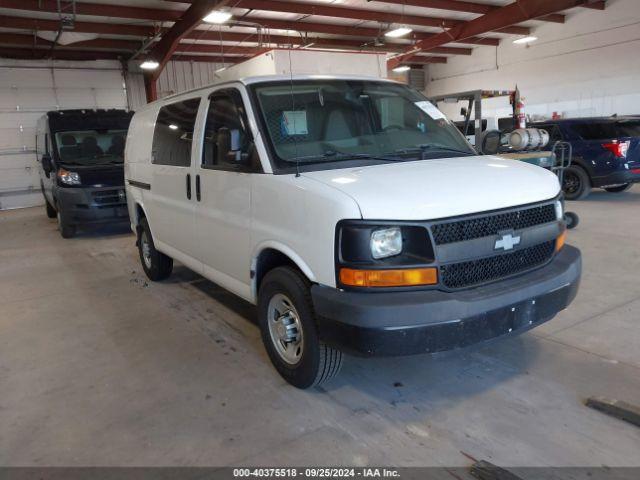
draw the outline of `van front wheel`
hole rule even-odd
[[[169,277],[172,271],[173,265],[173,259],[155,249],[155,247],[150,229],[146,218],[141,218],[138,239],[138,246],[140,259],[145,273],[150,280],[155,281],[160,281]]]
[[[319,339],[310,291],[309,281],[294,268],[286,267],[278,267],[267,273],[260,287],[258,302],[259,321],[263,342],[273,365],[282,377],[293,386],[303,389],[322,384],[337,375],[342,363],[342,353],[326,344]]]

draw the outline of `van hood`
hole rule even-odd
[[[492,156],[437,159],[386,164],[363,167],[306,172],[302,175],[338,189],[353,198],[358,203],[363,219],[396,220],[430,220],[499,209],[538,202],[553,198],[559,194],[560,188],[557,177],[545,169],[519,161]]]

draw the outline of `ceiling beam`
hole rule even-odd
[[[453,41],[460,41],[469,36],[476,36],[509,24],[522,22],[574,7],[593,3],[593,0],[517,0],[512,3],[494,10],[463,25],[458,26],[436,35],[429,39],[422,40],[406,50],[405,54],[394,57],[387,63],[390,69],[407,62],[415,55],[422,51],[426,51]]]
[[[448,28],[465,23],[464,21],[444,18],[396,14],[390,12],[312,4],[307,3],[287,2],[276,0],[239,0],[234,7],[258,10],[294,13],[305,15],[316,15],[357,20],[376,21],[386,24],[391,23],[398,23],[429,27]],[[187,12],[165,9],[160,9],[93,3],[76,2],[76,13],[83,15],[101,16],[175,22]],[[57,13],[57,0],[0,0],[0,7],[5,8],[29,11],[42,11],[50,13]],[[527,35],[531,32],[528,27],[510,26],[498,30],[502,33],[522,35]],[[389,1],[395,4],[394,0]]]
[[[156,30],[151,26],[116,24],[93,22],[76,21],[74,24],[74,31],[84,33],[93,33],[113,35],[124,35],[144,37],[154,36]],[[10,28],[21,29],[49,31],[58,31],[61,23],[57,20],[47,20],[24,17],[19,17],[0,15],[0,25],[6,26]]]
[[[228,45],[197,44],[189,43],[180,43],[174,52],[181,55],[196,53],[200,53],[236,55],[254,55],[260,53],[264,49],[259,47],[251,47]],[[116,50],[123,53],[130,54],[140,49],[141,43],[136,41],[115,39],[99,38],[74,43],[67,45],[56,45],[56,49],[68,50],[87,49],[107,49]],[[27,46],[51,46],[53,42],[31,35],[0,32],[0,44]]]
[[[24,48],[4,47],[0,46],[0,58],[27,59],[44,59],[67,60],[89,61],[98,60],[118,60],[122,59],[121,54],[114,52],[79,50],[55,50],[51,58],[50,48]],[[171,59],[174,61],[180,61],[216,63],[238,63],[247,59],[247,57],[237,57],[194,55],[185,55]]]
[[[349,43],[365,43],[365,40],[354,40],[353,35],[371,39],[381,36],[380,29],[352,27],[304,22],[295,22],[271,20],[265,20],[263,23],[265,28],[288,30],[297,30],[307,33],[336,34],[346,36]],[[147,38],[155,35],[156,31],[153,27],[149,26],[114,24],[91,22],[75,22],[74,31],[84,33],[94,33],[112,35],[123,35]],[[0,16],[0,24],[9,25],[13,28],[35,31],[57,31],[60,23],[56,20],[46,20],[23,17]],[[188,39],[197,39],[209,41],[221,41],[240,42],[245,41],[258,42],[257,34],[230,32],[212,32],[200,30],[194,30],[183,38]],[[264,35],[263,38],[277,44],[297,44],[302,41],[299,35]],[[484,37],[486,38],[467,38],[464,43],[483,45],[497,46],[500,39]],[[412,39],[417,40],[431,38],[434,34],[414,32]],[[325,42],[342,41],[342,39],[316,39]],[[465,49],[460,54],[468,54]],[[401,44],[393,44],[396,52],[395,45],[403,46]]]
[[[85,3],[76,1],[75,8],[76,14],[81,15],[101,16],[108,17],[163,21],[176,21],[181,17],[184,12],[183,10],[176,10],[134,7],[123,5],[104,4],[94,3]],[[58,13],[57,0],[0,0],[0,8],[16,9],[30,11],[39,11],[53,13]]]
[[[443,64],[447,63],[447,57],[429,56],[414,56],[410,63],[413,64],[423,65],[428,64]]]
[[[302,32],[307,32],[348,36],[354,36],[367,37],[373,39],[383,35],[381,29],[365,27],[354,27],[345,25],[325,24],[301,21],[295,21],[255,18],[251,17],[252,20],[256,21],[266,28],[281,30],[292,30]],[[487,38],[472,37],[467,39],[463,43],[482,45],[497,46],[501,40],[496,38]],[[433,37],[436,34],[423,32],[413,32],[411,38],[420,40]]]
[[[458,0],[375,0],[379,2],[400,5],[408,5],[420,7],[478,14],[484,14],[501,7],[494,5]],[[538,19],[538,20],[556,23],[565,23],[565,16],[561,14],[552,14]]]
[[[605,0],[598,0],[600,1],[595,1],[591,3],[583,5],[580,5],[581,7],[586,8],[598,10],[605,10],[606,6],[606,4]]]
[[[344,7],[295,2],[289,2],[278,0],[240,0],[234,3],[234,7],[252,10],[292,13],[304,15],[315,15],[356,20],[375,21],[385,24],[393,23],[442,28],[449,28],[466,23],[463,21],[445,18],[398,14],[386,11],[377,11]],[[522,35],[527,35],[531,32],[528,27],[510,26],[499,30],[503,33]]]
[[[155,60],[159,63],[159,67],[149,75],[153,80],[157,79],[167,62],[176,50],[181,39],[190,33],[201,23],[203,18],[210,12],[215,9],[225,6],[229,0],[196,0],[173,25],[173,26],[163,33],[159,41],[154,44],[150,52],[148,53],[147,58]]]

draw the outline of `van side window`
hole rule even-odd
[[[186,167],[191,165],[191,150],[194,130],[200,99],[196,98],[167,105],[160,109],[155,126],[152,147],[152,164]]]
[[[215,92],[211,97],[205,125],[202,165],[204,167],[235,167],[242,163],[246,163],[251,144],[251,140],[245,120],[244,106],[239,92],[235,90],[228,90],[223,92]]]

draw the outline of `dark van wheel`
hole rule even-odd
[[[587,171],[576,165],[571,165],[564,171],[563,178],[563,183],[562,187],[564,194],[566,200],[581,200],[585,198],[589,195],[591,189],[591,185]]]
[[[285,380],[295,387],[304,389],[324,383],[337,375],[342,363],[342,353],[319,340],[308,280],[295,269],[288,267],[278,267],[267,273],[260,286],[258,302],[259,321],[263,342],[274,367]]]
[[[146,218],[142,218],[140,222],[138,241],[139,256],[145,273],[150,280],[155,281],[160,281],[168,278],[171,274],[173,266],[173,259],[155,249],[153,239]]]
[[[59,209],[56,214],[58,224],[58,228],[62,237],[66,239],[71,238],[76,234],[76,226],[69,224],[64,213]]]
[[[605,187],[604,190],[611,193],[620,193],[629,190],[632,186],[631,182],[627,184],[624,184],[611,187]]]
[[[56,210],[45,197],[45,203],[46,213],[48,218],[52,219],[57,217],[57,212]]]

